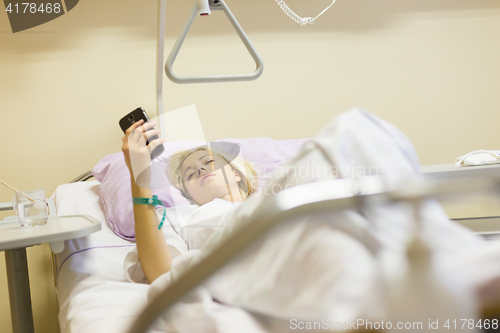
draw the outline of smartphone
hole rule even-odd
[[[124,133],[131,125],[140,120],[144,120],[144,124],[150,120],[145,110],[141,107],[139,107],[134,110],[128,114],[119,121],[119,124]],[[151,153],[151,160],[157,157],[163,153],[164,149],[163,145],[158,145]],[[151,141],[158,139],[159,137],[156,135],[150,138]],[[149,140],[146,143],[147,146],[149,144]]]

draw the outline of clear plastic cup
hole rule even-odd
[[[43,225],[47,224],[48,212],[44,189],[36,189],[34,190],[29,190],[17,192],[13,199],[13,207],[17,214],[22,227],[31,227]]]

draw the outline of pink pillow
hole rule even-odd
[[[99,190],[101,199],[104,205],[105,214],[111,228],[119,237],[131,241],[135,241],[135,233],[130,178],[130,174],[124,160],[123,152],[107,155],[92,169],[92,174],[100,183]],[[284,140],[275,140],[268,138],[251,138],[249,139],[226,139],[216,140],[216,142],[231,142],[239,145],[243,158],[256,164],[260,171],[261,179],[263,179],[278,166],[291,159],[308,139]],[[152,192],[168,207],[184,204],[189,204],[188,200],[182,197],[181,192],[171,186],[166,176],[160,189],[153,189]],[[164,144],[165,151],[158,159],[156,165],[166,170],[168,158],[179,151],[205,145],[205,142],[176,141]]]

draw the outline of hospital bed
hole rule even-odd
[[[351,193],[343,197],[333,197],[319,193],[297,192],[272,196],[265,204],[264,215],[251,215],[251,227],[240,230],[208,257],[190,270],[183,279],[176,282],[150,304],[147,298],[149,285],[127,281],[123,265],[125,258],[135,245],[132,241],[118,236],[107,221],[104,207],[99,198],[99,181],[84,181],[91,177],[89,173],[79,176],[74,183],[59,186],[53,197],[59,215],[89,214],[103,223],[103,230],[86,237],[66,242],[64,251],[54,256],[54,268],[59,306],[59,320],[61,333],[110,332],[129,332],[134,333],[145,332],[159,316],[199,285],[260,237],[291,216],[296,216],[316,211],[329,211],[356,208],[390,202],[409,201],[416,205],[426,197],[439,197],[459,192],[482,191],[498,191],[498,183],[485,179],[478,181],[477,174],[471,175],[476,179],[456,182],[450,181],[439,184],[431,180],[450,177],[464,178],[447,167],[438,167],[423,171],[430,181],[416,184],[403,190],[396,188],[385,188],[378,183],[365,183],[370,192],[361,196]],[[165,18],[165,0],[159,0],[159,31],[157,45],[157,96],[158,116],[163,115],[162,83]],[[197,11],[196,5],[166,63],[166,74],[175,82],[223,81],[230,78],[223,76],[209,77],[179,78],[170,70]],[[246,77],[254,80],[262,71],[262,63],[233,19],[223,1],[223,7],[256,63],[256,72]],[[482,230],[491,235],[500,234],[500,230],[494,222],[493,229]],[[355,230],[343,230],[365,242],[365,236],[357,234]],[[489,176],[500,177],[500,169],[493,167]],[[164,128],[163,117],[159,117],[160,128]],[[220,1],[211,1],[210,6],[216,5]]]
[[[478,191],[498,191],[498,183],[486,178],[476,177],[459,181],[435,181],[440,176],[435,173],[427,173],[425,178],[434,179],[402,190],[384,188],[378,183],[365,184],[370,191],[363,196],[351,195],[332,198],[321,193],[293,192],[272,197],[266,204],[265,215],[250,216],[254,219],[253,228],[242,230],[220,246],[219,250],[193,269],[187,277],[175,285],[149,305],[146,297],[149,285],[138,283],[130,283],[125,277],[123,264],[125,257],[136,244],[118,237],[108,225],[99,195],[99,181],[87,180],[92,176],[88,173],[75,179],[76,182],[60,186],[53,195],[58,215],[88,214],[102,222],[102,230],[86,237],[65,242],[65,247],[62,253],[54,255],[54,268],[59,310],[60,332],[144,332],[164,310],[176,303],[184,295],[201,283],[262,235],[289,217],[316,211],[354,208],[364,205],[370,205],[402,200],[416,202],[426,197],[445,197],[451,193]],[[487,231],[491,235],[500,234],[500,227],[495,224],[495,228]],[[497,177],[499,168],[489,167],[490,173],[493,168]],[[454,178],[461,178],[455,171]]]

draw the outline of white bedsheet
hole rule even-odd
[[[369,291],[373,289],[371,274],[375,266],[367,251],[351,238],[323,225],[303,239],[301,253],[294,258],[300,263],[291,265],[288,274],[283,275],[278,271],[263,272],[270,276],[268,294],[258,295],[249,303],[244,294],[232,294],[230,302],[246,302],[250,305],[257,306],[256,311],[214,301],[213,296],[217,294],[219,299],[228,298],[222,291],[230,289],[247,291],[252,282],[252,276],[238,276],[238,270],[253,271],[248,266],[252,261],[244,261],[231,270],[222,273],[222,279],[215,280],[209,288],[199,288],[174,309],[168,322],[160,320],[151,332],[237,332],[245,333],[290,331],[290,322],[278,316],[273,317],[261,314],[271,309],[274,313],[299,309],[300,314],[307,316],[310,299],[296,299],[301,289],[295,288],[289,292],[298,303],[279,308],[271,296],[280,276],[285,279],[280,282],[290,288],[290,276],[304,275],[298,271],[294,272],[293,268],[310,269],[309,281],[294,281],[303,285],[321,285],[335,284],[339,286],[336,294],[339,313],[354,313],[359,305],[360,297],[364,298]],[[118,237],[103,223],[103,229],[87,237],[66,242],[64,251],[57,255],[59,315],[61,333],[93,333],[97,332],[126,333],[148,303],[148,297],[153,298],[166,286],[169,273],[150,285],[127,282],[123,265],[126,255],[135,248],[134,244]],[[105,221],[99,199],[97,181],[59,186],[53,197],[60,215],[89,214],[100,220]],[[298,240],[293,238],[304,230],[296,229],[290,232],[281,232],[277,237],[269,239],[262,245],[261,254],[253,264],[258,269],[270,261],[272,266],[281,252],[283,260],[290,260],[280,248],[287,249]],[[199,250],[189,251],[177,259],[176,267],[178,273],[200,254]],[[353,222],[355,216],[344,213],[331,217]],[[476,264],[477,256],[470,256],[462,261],[469,267]],[[483,257],[483,267],[498,257],[490,258],[493,252],[489,251]],[[498,274],[498,267],[490,267],[489,277]],[[235,277],[246,286],[242,288],[234,285]],[[316,252],[322,248],[329,248],[328,253]],[[329,266],[337,259],[338,267]],[[256,289],[262,290],[264,279]],[[307,258],[319,258],[311,263]],[[357,280],[351,280],[352,276],[357,276]],[[318,294],[311,297],[321,299]],[[276,242],[282,245],[277,249]],[[349,257],[343,257],[348,251]],[[354,288],[344,289],[349,285]],[[283,299],[284,305],[289,300]]]
[[[102,230],[83,238],[66,241],[64,251],[57,255],[57,269],[59,313],[59,320],[61,333],[94,333],[98,332],[115,333],[126,333],[130,326],[138,317],[147,302],[147,292],[150,285],[130,283],[126,280],[123,267],[124,258],[135,244],[117,237],[106,224],[98,192],[99,183],[95,181],[81,183],[67,184],[58,187],[53,196],[56,206],[58,216],[80,214],[88,214],[102,222]]]

